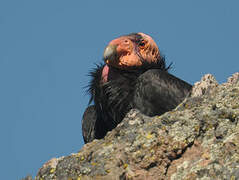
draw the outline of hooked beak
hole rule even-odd
[[[117,57],[117,52],[116,48],[117,50],[117,45],[111,44],[110,44],[105,48],[103,56],[104,57],[104,61],[107,63],[109,63],[109,61],[115,61]]]

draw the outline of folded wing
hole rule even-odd
[[[149,116],[159,115],[163,113],[171,110],[175,108],[178,104],[182,102],[184,98],[188,95],[191,90],[192,86],[186,82],[168,73],[168,72],[157,69],[151,69],[142,74],[137,80],[134,96],[133,105],[134,103],[134,108],[138,109],[143,113]]]

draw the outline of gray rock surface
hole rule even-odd
[[[40,168],[35,180],[50,180],[54,179],[61,180],[147,180],[172,179],[173,180],[186,179],[190,180],[197,179],[211,180],[218,179],[239,179],[239,126],[238,122],[239,118],[239,72],[228,79],[229,82],[219,85],[212,75],[205,75],[199,82],[194,85],[191,95],[187,98],[175,109],[160,116],[148,117],[134,109],[129,112],[122,122],[103,139],[94,141],[85,145],[79,152],[65,157],[51,159]]]

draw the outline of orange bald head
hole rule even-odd
[[[145,63],[149,64],[151,63],[155,63],[157,64],[160,59],[160,53],[158,48],[156,44],[152,38],[150,36],[143,33],[134,33],[124,36],[122,36],[118,38],[111,41],[105,49],[104,54],[104,59],[107,65],[112,66],[116,68],[123,69],[128,69],[141,66]]]

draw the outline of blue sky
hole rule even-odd
[[[200,79],[203,74],[212,73],[220,83],[226,81],[227,77],[239,70],[239,25],[238,21],[239,15],[239,1],[204,0],[198,1],[185,0],[179,1],[175,0],[169,1],[123,1],[84,1],[74,0],[70,1],[54,0],[0,0],[0,118],[1,122],[0,131],[0,140],[1,144],[0,155],[1,160],[0,167],[0,179],[19,179],[29,174],[35,175],[38,169],[47,161],[53,157],[66,156],[81,149],[83,142],[81,132],[81,119],[88,102],[89,97],[83,88],[89,82],[88,72],[94,67],[94,63],[101,62],[103,50],[109,41],[121,35],[133,32],[143,32],[152,36],[158,44],[168,63],[173,62],[171,73],[193,84]]]

